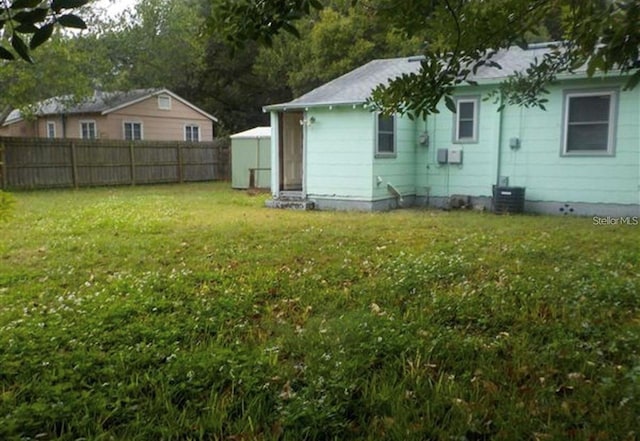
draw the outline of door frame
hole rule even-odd
[[[298,110],[288,112],[284,111],[278,113],[278,174],[277,178],[278,186],[278,194],[285,192],[300,193],[304,198],[306,195],[306,147],[307,127],[304,123],[306,115],[306,111]],[[301,148],[300,162],[301,180],[300,189],[290,190],[292,189],[285,189],[285,176],[286,168],[284,162],[285,148],[284,150],[285,128],[285,113],[292,114],[298,114],[300,117],[301,131],[300,150]]]

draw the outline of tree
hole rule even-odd
[[[370,9],[389,26],[400,30],[408,37],[425,34],[425,57],[419,72],[396,79],[376,89],[372,95],[375,106],[385,112],[401,112],[417,116],[437,112],[437,104],[443,100],[451,107],[453,90],[460,84],[471,83],[472,74],[482,65],[499,66],[491,60],[498,50],[516,44],[526,46],[527,38],[540,32],[540,23],[550,23],[550,17],[560,16],[562,41],[525,73],[515,76],[501,85],[498,92],[506,102],[529,106],[542,105],[545,86],[562,72],[570,72],[586,64],[588,75],[617,71],[628,77],[626,88],[634,88],[640,80],[638,67],[640,36],[640,0],[412,0],[404,2],[400,8],[394,0],[353,0],[362,8]],[[216,0],[210,25],[223,32],[230,43],[240,45],[250,39],[271,45],[274,35],[283,32],[299,35],[296,25],[300,18],[323,6],[318,0],[285,0],[276,2],[241,0]]]
[[[9,60],[15,60],[17,56],[28,62],[32,62],[31,51],[44,43],[51,38],[56,25],[69,28],[85,29],[86,25],[83,19],[76,15],[67,12],[68,10],[82,7],[87,4],[90,0],[53,0],[49,1],[35,0],[13,0],[9,6],[9,1],[2,1],[0,8],[0,59]]]
[[[301,38],[285,35],[274,38],[272,45],[261,49],[255,67],[257,72],[273,80],[281,81],[285,79],[294,96],[298,96],[375,58],[413,55],[421,49],[423,39],[419,37],[406,38],[394,29],[390,29],[378,20],[375,15],[363,8],[352,8],[350,0],[335,0],[322,10],[299,22],[298,27]]]
[[[235,132],[256,126],[269,124],[269,116],[262,111],[262,107],[265,103],[285,101],[291,98],[289,89],[284,81],[268,77],[254,69],[258,52],[257,44],[250,42],[240,49],[232,50],[229,44],[213,35],[207,43],[205,68],[199,77],[199,81],[195,86],[194,94],[198,94],[202,103],[202,107],[218,117],[222,122],[221,132]]]
[[[116,18],[99,17],[92,9],[83,10],[83,17],[91,23],[90,31],[81,33],[53,32],[49,43],[31,55],[34,63],[5,63],[0,72],[0,104],[5,104],[7,109],[17,108],[28,113],[32,104],[52,96],[63,95],[81,100],[97,89],[106,90],[126,90],[136,88],[167,87],[179,93],[193,89],[185,84],[195,83],[202,68],[206,39],[195,32],[202,24],[195,1],[166,0],[141,0],[135,8]]]
[[[59,32],[54,32],[48,44],[40,48],[32,54],[33,63],[6,62],[0,71],[0,104],[9,109],[17,108],[27,114],[34,110],[33,105],[42,100],[54,96],[64,95],[69,97],[70,105],[74,99],[79,100],[86,96],[90,95],[97,86],[107,81],[109,74],[109,66],[98,44],[90,48],[91,38],[65,35]]]
[[[192,88],[188,85],[195,82],[202,69],[207,39],[198,32],[203,24],[200,0],[141,0],[133,10],[127,11],[114,21],[107,23],[96,37],[95,44],[101,46],[105,53],[105,57],[110,61],[116,82],[113,86],[120,89],[159,87],[168,87],[177,93]]]

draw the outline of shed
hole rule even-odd
[[[258,188],[262,188],[269,189],[271,180],[271,127],[256,127],[245,131],[231,135],[232,187],[237,189]]]

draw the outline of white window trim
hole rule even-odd
[[[376,158],[393,158],[397,157],[397,135],[398,131],[397,124],[397,115],[394,114],[392,117],[393,123],[393,152],[383,152],[379,151],[379,121],[380,113],[376,111],[374,118],[374,153]]]
[[[183,130],[184,140],[188,142],[200,142],[202,138],[201,137],[202,134],[200,125],[195,123],[185,123],[184,126]],[[198,136],[197,140],[188,140],[187,137],[187,128],[189,127],[191,128],[196,127],[198,130]]]
[[[601,89],[597,90],[565,91],[563,101],[563,114],[561,156],[614,156],[615,152],[615,136],[617,121],[617,111],[618,93],[616,89]],[[569,115],[569,106],[570,98],[577,97],[602,96],[607,95],[610,97],[607,144],[607,150],[577,150],[567,151]]]
[[[52,138],[56,138],[57,134],[56,126],[57,126],[55,121],[47,121],[46,124],[46,132],[47,138],[54,139]],[[50,130],[48,130],[52,127],[53,129],[53,136],[50,136]]]
[[[91,140],[92,139],[98,139],[98,129],[97,124],[95,120],[80,120],[79,123],[79,134],[81,139]],[[83,132],[82,128],[83,124],[93,124],[95,137],[93,138],[84,138],[83,136]]]
[[[466,143],[477,143],[479,138],[478,134],[479,124],[479,97],[474,96],[472,97],[459,97],[455,98],[456,108],[456,112],[453,117],[454,122],[453,133],[453,143],[457,143],[461,144]],[[460,116],[459,105],[462,103],[474,103],[473,112],[473,136],[464,138],[460,137],[459,129],[460,127]]]
[[[123,128],[123,140],[127,140],[126,135],[126,125],[129,124],[139,124],[140,126],[140,132],[141,136],[140,140],[144,140],[144,126],[142,122],[143,121],[132,121],[128,120],[130,121],[123,121],[122,130]]]
[[[172,106],[172,99],[170,95],[164,94],[160,94],[162,95],[158,95],[157,99],[158,109],[161,110],[171,110]],[[164,102],[168,103],[165,105],[161,104]]]

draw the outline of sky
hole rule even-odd
[[[117,15],[126,9],[134,6],[137,2],[137,0],[96,0],[91,3],[97,7],[103,8],[107,11],[109,15],[113,16]]]

